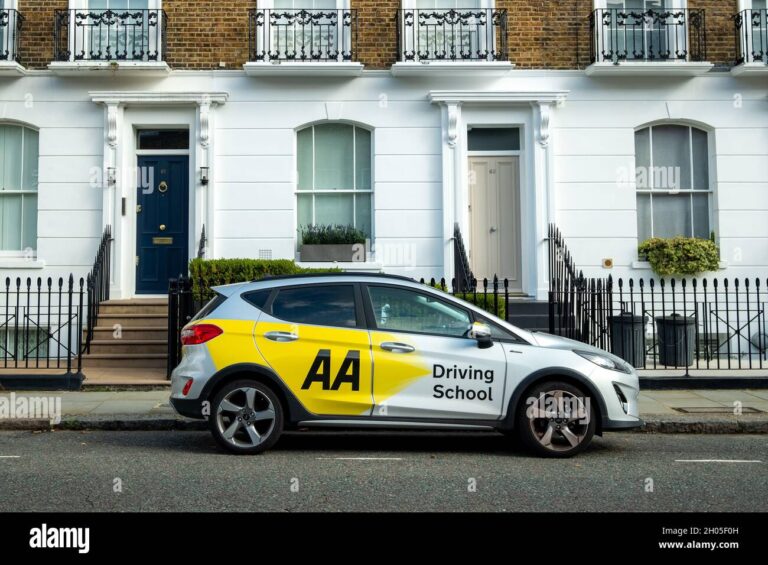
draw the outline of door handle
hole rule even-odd
[[[380,344],[381,349],[392,352],[397,353],[409,353],[415,351],[414,347],[408,344],[395,342],[384,342]]]
[[[272,331],[265,333],[265,337],[270,340],[277,342],[290,342],[298,340],[298,335],[290,332],[276,331]]]
[[[491,232],[489,233],[495,233],[497,230],[498,229],[494,226],[492,226],[489,231]]]

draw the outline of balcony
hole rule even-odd
[[[734,17],[737,47],[737,56],[736,65],[730,72],[735,76],[750,74],[768,74],[768,9],[749,9],[741,12]]]
[[[363,67],[356,59],[357,39],[357,10],[325,9],[300,10],[288,9],[254,9],[249,11],[249,62],[244,65],[246,73],[253,76],[276,75],[286,76],[295,75],[355,76],[361,74]]]
[[[15,9],[5,9],[0,11],[0,76],[24,75],[25,70],[21,63],[19,46],[20,48],[21,32],[24,19],[22,15]]]
[[[398,50],[398,61],[392,68],[393,75],[432,74],[451,74],[468,72],[472,74],[506,74],[514,66],[508,61],[507,38],[507,10],[475,8],[471,9],[413,9],[399,10],[397,16]]]
[[[615,9],[597,9],[590,16],[590,43],[591,64],[586,68],[587,75],[684,76],[697,76],[707,72],[714,66],[706,60],[705,10],[696,9],[673,9],[638,11]]]
[[[170,69],[165,62],[167,18],[163,10],[136,9],[132,10],[57,10],[55,14],[54,37],[54,61],[48,67],[59,74],[91,74],[95,71],[137,74],[167,74]]]

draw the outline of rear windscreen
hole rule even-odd
[[[215,310],[224,302],[226,301],[227,297],[219,294],[216,294],[213,299],[212,299],[193,317],[191,321],[202,319],[207,317]]]

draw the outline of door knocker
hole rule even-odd
[[[168,188],[167,182],[165,181],[161,181],[159,185],[158,189],[160,193],[164,193],[167,192]]]

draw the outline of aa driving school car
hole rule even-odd
[[[518,435],[526,447],[541,456],[566,457],[585,449],[595,433],[638,427],[638,378],[633,368],[618,357],[582,343],[547,334],[526,332],[468,303],[407,278],[387,275],[330,274],[280,277],[214,288],[215,296],[182,331],[183,359],[172,375],[171,404],[180,415],[207,420],[217,443],[233,453],[260,453],[275,444],[284,429],[319,426],[495,430]]]

